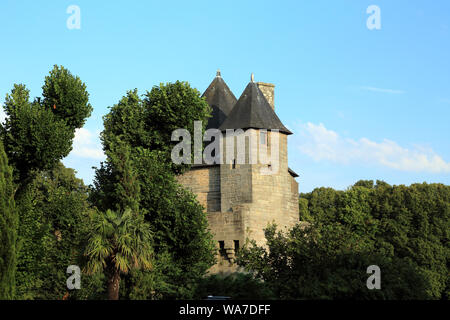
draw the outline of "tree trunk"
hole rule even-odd
[[[120,272],[116,270],[115,270],[111,272],[109,276],[107,290],[108,300],[118,300],[119,298],[119,294],[120,276]]]

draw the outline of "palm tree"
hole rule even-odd
[[[97,211],[94,215],[86,249],[85,254],[88,260],[85,270],[88,274],[104,271],[108,279],[107,294],[109,300],[118,300],[119,294],[120,275],[128,273],[132,269],[142,269],[149,270],[152,266],[151,262],[153,253],[151,244],[152,238],[149,226],[144,220],[143,215],[134,214],[130,209],[126,209],[122,214],[116,211],[108,210],[104,213]]]

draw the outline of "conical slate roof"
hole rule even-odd
[[[223,131],[227,129],[245,129],[249,128],[262,129],[277,129],[281,132],[288,135],[293,134],[282,123],[258,87],[252,80],[247,86],[239,99],[229,114],[227,118],[222,124],[219,129]]]
[[[207,125],[207,129],[214,128],[219,128],[225,120],[233,108],[237,101],[236,97],[234,95],[229,88],[221,76],[220,71],[217,71],[217,75],[203,94],[202,97],[204,97],[212,109],[212,113]]]

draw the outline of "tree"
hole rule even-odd
[[[20,219],[20,223],[18,228],[16,286],[17,297],[21,299],[48,298],[55,298],[61,288],[60,285],[50,285],[56,275],[60,277],[63,270],[54,269],[61,261],[56,253],[67,253],[67,247],[62,250],[55,250],[64,242],[53,243],[55,236],[52,232],[58,231],[62,232],[65,240],[64,228],[70,229],[75,227],[62,224],[55,226],[56,220],[67,218],[65,210],[67,205],[78,203],[80,190],[73,192],[74,198],[57,198],[51,193],[45,193],[47,187],[54,191],[65,192],[48,182],[52,180],[48,175],[59,166],[59,161],[71,151],[75,129],[80,128],[93,109],[88,102],[88,95],[85,84],[63,67],[54,66],[43,86],[43,98],[37,97],[31,103],[28,89],[22,84],[15,84],[10,94],[6,96],[4,107],[6,119],[0,133],[9,162],[12,167],[15,186],[14,199]],[[53,212],[49,214],[48,206],[59,202],[59,206],[52,208]],[[64,212],[62,217],[51,216],[57,212]],[[80,217],[78,212],[71,212],[72,217]],[[47,286],[53,288],[49,290],[43,289]],[[73,246],[70,250],[76,250]],[[51,257],[52,252],[55,256]]]
[[[51,110],[55,117],[64,121],[69,129],[73,132],[74,130],[83,126],[86,120],[90,115],[93,109],[89,102],[89,95],[86,89],[86,85],[81,80],[78,76],[73,76],[70,71],[61,66],[55,65],[46,78],[43,88],[43,100],[41,105],[46,109]]]
[[[10,95],[6,96],[4,107],[6,116],[5,126],[1,129],[6,153],[17,174],[16,181],[22,186],[29,181],[31,173],[43,170],[51,170],[64,157],[70,152],[75,130],[83,125],[86,118],[92,113],[92,108],[88,102],[88,95],[85,84],[77,77],[73,76],[67,69],[55,65],[49,76],[45,77],[45,83],[43,87],[43,99],[37,97],[33,102],[29,102],[29,90],[23,85],[15,84]]]
[[[16,250],[17,230],[18,222],[14,199],[14,189],[12,175],[12,169],[8,164],[8,160],[1,141],[0,142],[0,244],[0,300],[11,299],[15,298],[15,282],[16,260]]]
[[[360,180],[353,185],[355,187],[364,187],[370,189],[374,188],[374,184],[373,180]]]
[[[92,227],[85,253],[89,259],[86,268],[86,273],[96,273],[102,271],[107,275],[108,281],[107,295],[109,300],[119,300],[120,273],[128,273],[132,268],[150,269],[152,260],[151,233],[149,227],[144,221],[143,216],[132,212],[129,208],[122,213],[110,210],[108,210],[104,213],[97,212],[94,216],[92,222]]]
[[[104,118],[104,130],[101,135],[104,151],[109,150],[114,143],[114,136],[119,137],[133,148],[140,147],[145,149],[161,151],[165,162],[169,164],[172,171],[177,174],[181,173],[187,169],[189,165],[176,165],[171,162],[171,151],[176,142],[171,142],[171,135],[174,130],[181,128],[187,129],[193,137],[194,129],[194,121],[202,121],[202,130],[206,128],[207,121],[210,116],[211,109],[207,102],[201,96],[199,91],[193,88],[186,82],[177,81],[173,83],[161,84],[152,88],[150,92],[146,92],[142,100],[139,96],[137,90],[129,91],[111,110]]]
[[[49,109],[44,109],[37,100],[31,103],[28,101],[29,97],[29,92],[24,85],[14,85],[11,95],[7,95],[5,101],[5,112],[7,116],[3,132],[5,149],[17,174],[16,180],[21,184],[28,183],[32,172],[51,169],[59,160],[70,152],[73,134],[66,126],[63,120],[57,119]]]
[[[301,220],[307,220],[309,224],[299,224],[287,234],[278,233],[274,227],[267,228],[266,235],[268,249],[250,243],[241,252],[240,263],[271,286],[274,292],[281,298],[335,299],[339,298],[356,299],[447,299],[449,290],[448,269],[447,263],[450,250],[446,242],[449,236],[448,226],[450,222],[450,187],[439,184],[414,184],[410,186],[391,186],[382,181],[360,181],[344,191],[337,191],[330,188],[318,188],[309,193],[300,195],[299,205]],[[380,266],[382,273],[382,290],[368,291],[364,284],[367,278],[366,269],[371,264]]]
[[[125,202],[138,200],[140,214],[144,215],[154,238],[154,267],[152,271],[134,271],[124,277],[127,297],[135,299],[168,298],[187,298],[192,297],[197,282],[214,262],[214,247],[211,234],[207,231],[207,221],[202,207],[191,192],[179,185],[174,174],[183,171],[187,166],[174,166],[170,157],[172,143],[171,138],[172,129],[186,128],[193,132],[193,124],[195,120],[202,120],[205,124],[211,110],[205,100],[200,97],[200,93],[186,83],[177,81],[173,84],[160,85],[147,92],[145,99],[141,99],[138,95],[137,90],[131,91],[116,104],[104,118],[104,130],[101,137],[107,159],[97,171],[91,196],[93,202],[101,211],[114,210],[123,207]],[[137,181],[139,192],[125,192],[133,188],[118,188],[122,181]],[[119,178],[128,174],[117,165],[119,159],[129,163],[133,168],[128,175],[129,179]]]
[[[117,136],[111,137],[114,142],[106,151],[107,161],[101,164],[100,168],[96,170],[96,177],[94,181],[94,188],[91,189],[91,201],[101,210],[105,211],[109,209],[123,211],[128,208],[135,212],[139,211],[140,189],[140,183],[138,180],[138,174],[135,167],[136,158],[131,154],[131,147],[125,142]]]
[[[264,282],[275,294],[280,299],[362,299],[366,300],[379,299],[424,299],[428,297],[426,293],[427,281],[416,266],[408,260],[385,256],[373,250],[368,240],[356,235],[348,228],[341,225],[327,226],[310,225],[306,227],[297,224],[287,235],[276,231],[276,226],[271,225],[265,231],[267,242],[267,248],[258,246],[253,242],[242,249],[238,257],[238,263]],[[382,290],[367,290],[366,281],[369,276],[365,271],[369,265],[378,265],[382,271]]]
[[[126,296],[133,299],[170,298],[191,298],[197,283],[214,262],[214,246],[211,235],[208,231],[206,217],[201,206],[191,192],[186,190],[178,184],[168,164],[163,161],[164,157],[160,152],[137,148],[131,162],[137,173],[137,180],[140,185],[139,202],[140,212],[145,218],[153,235],[154,259],[154,268],[150,271],[134,271],[124,278],[126,282]],[[108,157],[107,162],[101,169],[96,172],[96,186],[90,195],[103,211],[110,207],[119,207],[119,198],[126,199],[125,194],[115,197],[120,184],[113,172],[117,172],[113,167]]]
[[[148,133],[145,128],[144,110],[145,112],[143,101],[139,95],[137,89],[134,89],[127,92],[116,105],[112,106],[109,113],[103,117],[104,126],[104,130],[101,134],[101,139],[105,153],[109,151],[113,146],[118,136],[124,142],[133,148],[138,147],[148,147],[149,141]]]
[[[140,275],[144,278],[131,280],[134,287],[150,280],[154,282],[147,283],[149,290],[138,297],[142,299],[149,299],[155,295],[161,298],[170,299],[178,298],[191,299],[197,283],[214,263],[215,246],[211,234],[208,230],[207,221],[204,209],[197,200],[195,195],[178,184],[173,174],[170,170],[170,164],[163,162],[164,156],[160,152],[150,151],[141,148],[136,159],[136,164],[141,184],[140,207],[145,209],[145,217],[154,235],[155,267],[154,272],[161,277],[155,278],[155,274],[151,275],[145,273]]]
[[[17,288],[16,299],[49,299],[53,300],[62,299],[67,292],[66,281],[67,277],[66,270],[69,265],[81,265],[84,246],[90,216],[92,210],[88,201],[88,188],[84,185],[82,180],[77,178],[73,169],[66,168],[60,162],[52,171],[40,171],[23,191],[18,201],[17,207],[21,209],[19,231],[21,235],[16,276]],[[101,285],[93,288],[93,283],[99,280],[83,276],[83,285],[81,290],[70,291],[69,298],[82,297],[99,298],[95,291],[101,291]]]
[[[151,231],[149,225],[145,222],[143,213],[139,211],[140,187],[136,170],[130,150],[130,146],[124,142],[117,136],[112,136],[110,148],[106,150],[107,160],[96,173],[95,187],[92,191],[91,197],[99,207],[106,211],[96,213],[92,222],[94,226],[89,236],[86,249],[87,262],[85,270],[89,273],[97,273],[103,270],[107,278],[107,291],[108,299],[115,300],[119,299],[120,273],[126,274],[132,269],[138,269],[149,270],[152,264],[153,254]]]
[[[189,83],[177,81],[174,83],[162,84],[158,87],[154,86],[150,92],[147,92],[143,101],[144,107],[145,130],[150,133],[150,143],[148,147],[152,150],[156,149],[164,152],[168,162],[172,164],[172,170],[176,173],[181,173],[189,167],[187,166],[173,164],[170,157],[171,151],[176,142],[171,142],[171,135],[174,130],[181,128],[187,129],[193,137],[194,130],[194,120],[202,121],[202,135],[212,110],[204,98],[201,98],[199,91],[190,87]]]

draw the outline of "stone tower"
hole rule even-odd
[[[253,77],[237,101],[218,71],[217,75],[203,95],[214,111],[206,128],[218,128],[223,133],[222,146],[222,163],[210,165],[205,164],[195,165],[187,172],[179,177],[179,182],[196,193],[199,201],[205,207],[210,229],[216,241],[218,263],[210,269],[211,273],[236,271],[237,267],[234,261],[236,252],[245,242],[247,238],[255,240],[260,244],[265,244],[264,229],[270,223],[276,223],[279,229],[286,230],[296,224],[299,220],[298,203],[298,184],[295,180],[296,174],[288,168],[287,136],[292,134],[280,121],[274,110],[274,85],[265,83],[254,83]],[[238,141],[244,142],[245,149],[238,149]],[[266,161],[260,161],[261,152],[267,155]],[[229,133],[234,130],[234,134]]]

